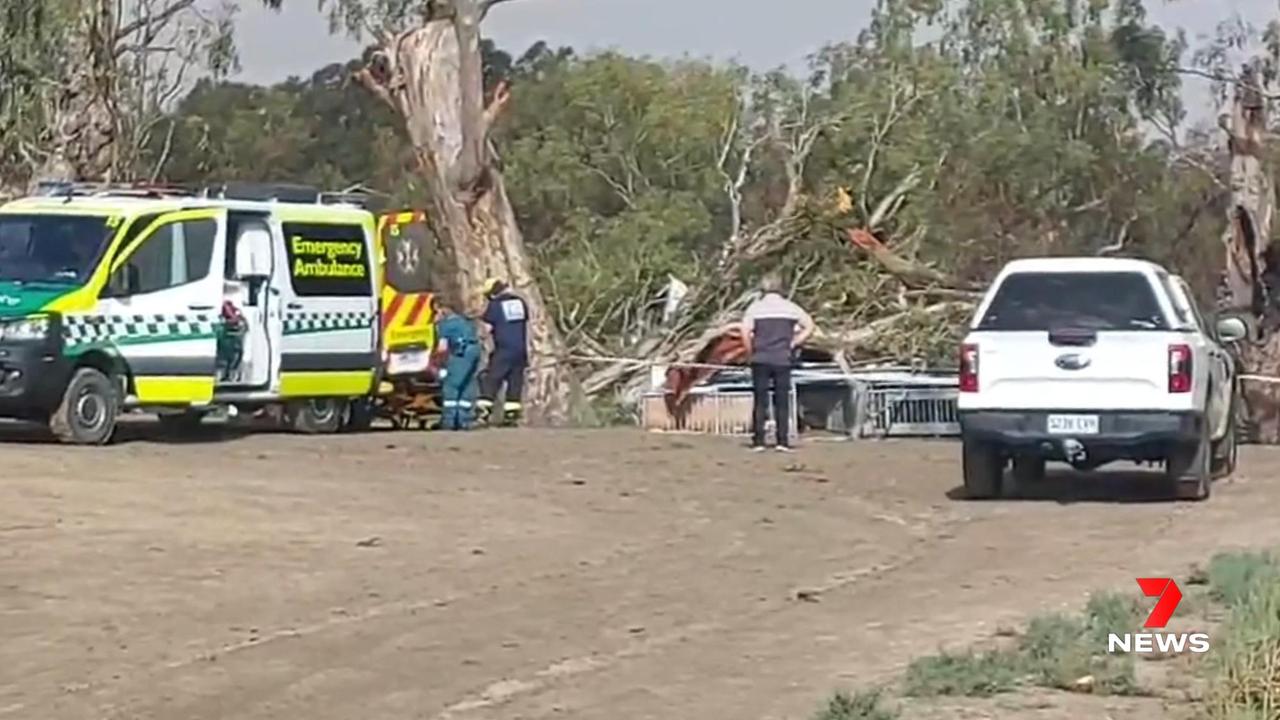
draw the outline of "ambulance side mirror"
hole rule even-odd
[[[271,272],[271,234],[265,227],[251,227],[243,230],[237,239],[235,261],[237,277],[244,279],[256,279],[269,277]]]

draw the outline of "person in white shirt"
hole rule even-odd
[[[742,334],[751,363],[754,399],[752,449],[759,452],[765,449],[765,430],[771,391],[778,451],[789,452],[791,371],[796,350],[812,335],[816,328],[811,316],[801,307],[781,295],[781,279],[771,272],[761,280],[762,296],[747,307],[742,322]]]

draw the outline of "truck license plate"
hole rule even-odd
[[[1051,434],[1097,434],[1099,430],[1099,419],[1097,415],[1049,415],[1047,419],[1047,432]]]
[[[420,350],[393,351],[390,355],[387,370],[389,375],[412,374],[426,371],[430,361],[430,355],[424,350]]]

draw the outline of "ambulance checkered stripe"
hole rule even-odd
[[[373,326],[375,315],[367,312],[286,312],[284,319],[284,333],[293,334],[341,330],[365,329]]]
[[[68,315],[63,318],[63,334],[70,345],[124,339],[147,340],[179,340],[185,337],[201,337],[213,334],[220,321],[215,315],[124,315],[114,316],[92,315]]]

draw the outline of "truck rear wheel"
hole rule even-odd
[[[347,400],[338,398],[316,398],[290,403],[286,409],[287,425],[296,431],[307,434],[329,434],[338,432],[343,425],[346,411]]]
[[[50,417],[50,429],[59,440],[65,443],[83,445],[102,445],[108,443],[115,431],[120,404],[116,387],[107,375],[92,367],[81,367],[74,372],[59,406]]]
[[[962,441],[963,449],[962,467],[966,496],[971,499],[989,499],[997,497],[1001,494],[1003,479],[1004,459],[997,446],[966,438]]]
[[[1228,477],[1235,471],[1238,457],[1238,448],[1236,426],[1236,419],[1234,409],[1229,416],[1227,430],[1223,437],[1212,445],[1211,472],[1213,479],[1220,479]]]
[[[1205,420],[1200,439],[1195,442],[1181,444],[1171,450],[1166,458],[1166,478],[1178,500],[1202,501],[1210,497],[1212,480],[1212,445],[1208,437],[1207,421]]]

